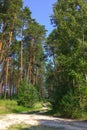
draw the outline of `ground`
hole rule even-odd
[[[16,123],[16,125],[21,123],[28,124],[34,126],[42,125],[43,126],[47,126],[51,128],[51,127],[60,128],[62,129],[63,127],[63,130],[87,130],[87,121],[81,121],[66,119],[53,117],[51,116],[47,116],[39,114],[8,114],[4,115],[1,115],[0,118],[0,130],[8,130],[8,129],[11,125],[15,125]]]

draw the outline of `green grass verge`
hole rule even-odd
[[[28,112],[39,110],[42,108],[42,104],[40,103],[36,103],[34,107],[32,108],[27,108],[22,106],[18,106],[16,101],[14,100],[0,100],[0,114],[4,114],[15,113]]]

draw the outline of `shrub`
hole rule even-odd
[[[26,80],[23,80],[19,86],[18,93],[18,97],[17,101],[18,105],[22,105],[26,107],[32,107],[36,101],[37,102],[39,99],[39,98],[37,90],[35,87],[36,86],[30,85],[28,84]]]
[[[86,90],[84,91],[82,91],[82,89],[84,89],[84,86],[83,88],[82,87],[80,92],[80,89],[80,88],[76,88],[75,92],[74,93],[71,91],[70,91],[65,95],[63,97],[61,101],[60,106],[62,107],[61,112],[62,115],[66,117],[77,118],[78,118],[82,117],[82,113],[83,114],[85,110],[87,98],[86,100],[85,95],[87,97],[85,94]]]
[[[61,114],[66,117],[70,117],[75,118],[76,116],[77,115],[78,117],[77,112],[78,114],[79,109],[79,105],[78,101],[75,97],[75,96],[72,91],[70,91],[62,98],[60,106],[61,104],[62,107]]]

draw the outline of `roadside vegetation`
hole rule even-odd
[[[20,129],[26,130],[30,130],[30,126],[26,124],[20,124],[16,125],[13,125],[8,128],[8,130],[22,130]]]
[[[30,108],[22,106],[23,105],[18,106],[17,103],[17,101],[13,100],[0,100],[0,114],[6,114],[15,113],[19,113],[26,112],[24,113],[39,111],[37,110],[41,110],[42,106],[42,102],[36,103],[35,103],[33,107]]]
[[[20,125],[15,125],[11,126],[8,130],[23,130],[21,129],[26,130],[64,130],[64,128],[62,127],[58,128],[54,127],[43,126],[39,125],[40,126],[30,126],[26,124],[18,124]]]
[[[49,99],[52,105],[52,108],[55,114],[58,115],[60,114],[62,117],[71,118],[83,118],[83,117],[87,119],[87,10],[87,1],[85,0],[74,0],[72,1],[68,0],[62,1],[64,0],[57,0],[54,5],[53,8],[53,14],[51,17],[52,22],[55,27],[53,31],[50,34],[47,39],[47,46],[46,51],[47,49],[47,55],[49,52],[50,61],[47,65],[46,78],[46,86],[48,90]]]

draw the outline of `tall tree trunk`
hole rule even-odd
[[[22,53],[23,45],[21,40],[21,48],[20,46],[21,52],[21,56],[20,61],[21,59],[20,64],[20,68],[21,66],[20,71],[20,78],[22,82],[22,78],[23,66],[23,51]]]
[[[6,71],[5,82],[5,86],[4,95],[4,99],[6,99],[6,88],[10,87],[8,85],[8,77],[9,71],[8,71],[10,56],[9,58],[10,50],[10,46],[12,38],[12,32],[9,32],[9,37],[8,48],[7,52],[6,61],[5,60],[6,64]]]
[[[32,66],[33,60],[33,49],[31,45],[30,49],[29,56],[30,54],[29,59],[28,72],[28,79],[30,85],[32,82],[32,72],[33,64]]]
[[[4,95],[4,99],[6,99],[6,95],[7,91],[6,93],[7,90],[6,90],[8,86],[8,69],[9,59],[7,57],[6,62],[6,71],[5,80],[5,84]]]
[[[38,82],[38,75],[39,71],[37,67],[36,66],[36,71],[35,80],[35,84],[39,83]]]

